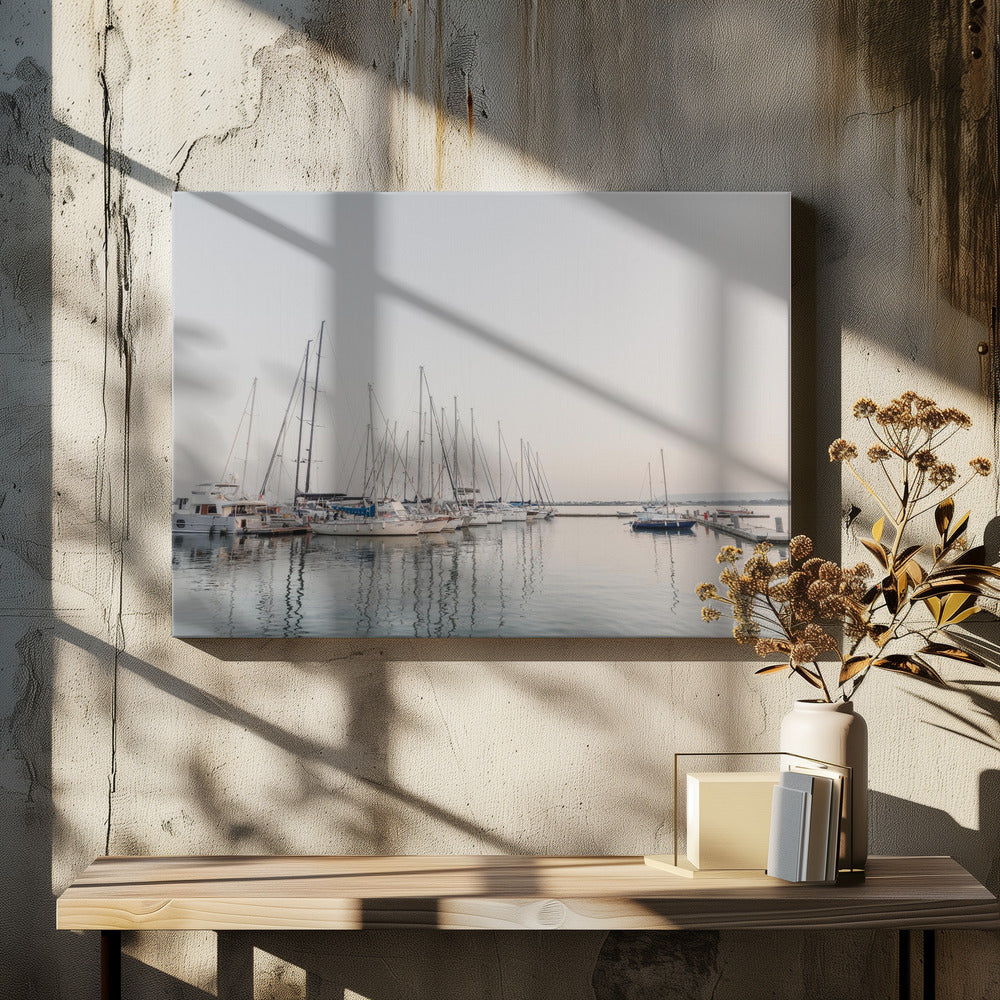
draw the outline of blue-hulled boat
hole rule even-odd
[[[655,511],[641,511],[631,523],[632,531],[689,532],[693,530],[696,520],[679,518],[663,510]]]

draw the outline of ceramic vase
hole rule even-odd
[[[798,700],[781,724],[780,748],[782,752],[851,768],[850,788],[845,788],[842,807],[840,865],[863,870],[867,859],[867,773],[868,751],[867,726],[864,719],[854,712],[851,702],[827,702],[812,700]]]

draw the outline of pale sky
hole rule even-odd
[[[467,439],[472,415],[496,480],[498,420],[514,460],[522,438],[538,453],[556,500],[623,499],[648,494],[647,467],[652,464],[654,492],[661,495],[660,450],[664,448],[670,494],[763,492],[788,495],[790,196],[786,194],[292,193],[204,195],[174,194],[174,495],[222,474],[253,379],[258,379],[245,489],[257,493],[306,347],[325,320],[311,487],[313,491],[359,490],[370,382],[402,452],[408,430],[410,456],[416,453],[419,366],[424,366],[437,409],[445,406],[450,426],[457,396],[461,435]],[[285,471],[275,499],[290,498],[301,402],[296,395],[283,450]],[[242,481],[246,422],[231,466]],[[305,416],[312,409],[313,355]],[[504,467],[504,495],[515,495]]]

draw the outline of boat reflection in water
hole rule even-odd
[[[610,516],[555,517],[550,519],[492,524],[470,530],[388,537],[366,537],[321,535],[262,537],[175,536],[173,551],[174,634],[181,637],[264,636],[363,637],[701,635],[713,632],[700,618],[701,605],[693,591],[699,582],[717,576],[718,539],[700,522],[693,530],[675,534],[635,533],[609,509]],[[715,623],[718,635],[728,634],[725,623]]]
[[[173,548],[174,620],[176,635],[373,636],[394,635],[437,636],[504,633],[511,619],[530,619],[532,603],[542,579],[543,540],[540,533],[520,527],[505,535],[502,523],[486,531],[380,537],[316,535],[269,538],[195,538],[175,535]]]

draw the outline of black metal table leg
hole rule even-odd
[[[898,1000],[910,1000],[911,994],[911,949],[910,930],[898,930]]]
[[[101,930],[101,1000],[121,1000],[121,931],[111,930]]]
[[[935,933],[933,929],[923,930],[923,1000],[935,1000],[936,990],[935,945]]]
[[[922,930],[922,981],[921,1000],[936,1000],[936,980],[935,931],[931,929]],[[900,930],[898,952],[898,1000],[911,1000],[911,990],[913,957],[912,947],[914,931]]]

